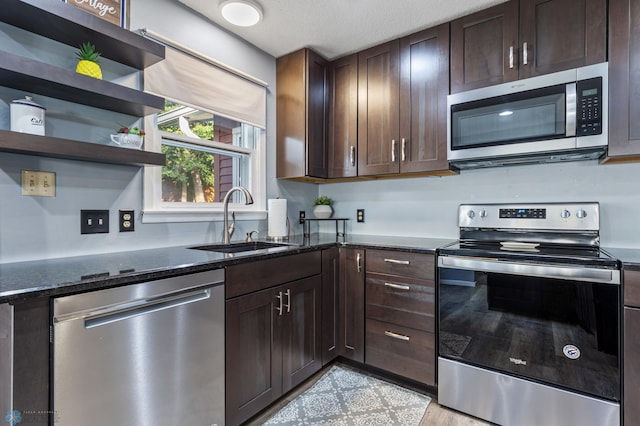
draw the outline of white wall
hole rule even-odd
[[[457,238],[457,206],[462,203],[597,201],[601,209],[601,241],[603,246],[629,247],[640,248],[640,226],[636,220],[640,215],[640,164],[598,165],[596,161],[504,167],[463,171],[460,175],[442,177],[384,180],[364,182],[326,184],[320,185],[319,192],[334,199],[335,216],[349,217],[348,232],[355,234],[372,234],[448,238]],[[355,217],[357,208],[365,208],[365,223],[356,223]]]

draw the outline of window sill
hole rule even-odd
[[[223,221],[223,211],[217,211],[172,210],[144,210],[142,214],[142,223],[165,223],[188,222],[200,222]],[[229,208],[229,219],[231,215],[231,211],[235,212],[236,220],[263,220],[267,218],[267,213],[265,210],[247,211],[243,211]]]

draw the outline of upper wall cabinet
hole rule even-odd
[[[640,160],[640,152],[640,96],[640,3],[632,0],[609,0],[609,14],[611,24],[609,28],[609,96],[611,100],[609,104],[609,132],[608,161],[615,160]]]
[[[451,23],[451,93],[458,92],[606,61],[606,12],[607,2],[603,0],[513,0],[456,20]]]
[[[448,92],[449,24],[438,26],[358,53],[358,176],[423,172],[437,174],[450,173],[446,157],[446,99]]]
[[[327,148],[328,96],[328,62],[310,49],[303,49],[276,59],[276,110],[277,127],[276,131],[277,147],[277,178],[326,178],[328,166]]]
[[[357,176],[357,107],[357,71],[358,63],[357,54],[353,54],[332,62],[330,66],[329,79],[330,92],[329,97],[329,110],[328,149],[329,163],[328,178],[336,178],[353,177]]]

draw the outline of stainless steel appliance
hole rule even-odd
[[[502,425],[549,425],[574,424],[599,426],[620,424],[620,270],[618,261],[599,248],[599,203],[539,203],[533,204],[510,204],[460,205],[459,210],[460,241],[440,250],[438,257],[438,294],[439,300],[438,403]]]
[[[605,152],[608,142],[608,63],[603,63],[450,95],[448,97],[448,160],[459,168],[472,168],[511,164],[562,161],[599,158]]]
[[[141,426],[172,425],[224,425],[224,353],[224,270],[216,270],[53,299],[53,407],[55,422],[70,426],[132,425]]]

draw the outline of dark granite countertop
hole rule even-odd
[[[640,268],[640,249],[622,248],[618,248],[602,247],[602,249],[620,261],[624,267]]]
[[[261,259],[317,250],[337,245],[361,248],[376,248],[430,253],[454,240],[422,238],[355,235],[337,241],[334,234],[314,234],[307,240],[298,235],[292,239],[289,246],[265,249],[260,251],[228,254],[190,249],[191,245],[54,259],[0,264],[0,303],[4,303],[34,298],[45,297],[95,290],[225,267],[229,265]]]

